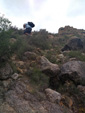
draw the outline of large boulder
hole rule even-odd
[[[70,40],[69,41],[64,47],[63,49],[62,47],[62,51],[75,50],[83,49],[83,43],[80,38],[74,38]]]
[[[63,65],[61,68],[60,80],[63,82],[67,81],[65,80],[70,80],[74,82],[76,84],[80,84],[85,85],[85,62],[79,61],[70,61],[64,64]]]
[[[10,78],[11,74],[13,73],[13,69],[11,68],[10,64],[6,63],[4,67],[0,68],[0,79],[5,79]]]
[[[49,77],[53,77],[59,74],[60,73],[60,69],[58,65],[56,64],[51,63],[46,57],[42,56],[40,60],[40,64],[42,72],[43,72],[49,76]]]
[[[46,57],[42,56],[40,59],[40,67],[42,72],[49,76],[49,85],[52,89],[56,89],[54,88],[59,86],[59,77],[60,69],[58,65],[56,64],[51,63]]]

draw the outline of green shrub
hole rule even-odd
[[[56,44],[58,48],[62,48],[67,42],[69,39],[69,37],[65,35],[66,36],[56,37],[52,40],[53,45],[55,45],[56,47]]]
[[[45,56],[49,61],[53,63],[57,63],[57,59],[56,55],[57,51],[53,50],[54,51],[49,50],[45,55]]]
[[[30,38],[30,44],[35,46],[44,50],[47,49],[51,48],[50,47],[50,45],[48,41],[47,35],[43,34],[42,35],[40,34],[38,35],[36,35]]]
[[[5,15],[0,15],[0,33],[2,31],[6,31],[10,28],[11,24],[11,23],[8,19],[3,16]]]
[[[47,76],[41,72],[38,68],[34,68],[28,71],[28,75],[30,78],[30,82],[34,85],[36,85],[39,89],[43,90],[42,89],[47,87],[49,83],[49,79],[48,76]]]
[[[29,46],[27,42],[27,41],[20,37],[19,36],[17,40],[16,38],[16,42],[12,44],[11,49],[12,53],[16,53],[20,59],[21,58],[22,58],[23,53],[27,50]]]
[[[2,58],[5,58],[6,61],[9,56],[10,58],[11,52],[11,48],[10,50],[11,46],[10,42],[11,30],[10,32],[11,23],[6,17],[5,19],[3,15],[1,16],[0,17],[0,59],[2,62]]]
[[[0,33],[0,58],[4,56],[8,56],[7,57],[10,55],[10,45],[11,47],[10,42],[10,36],[8,32],[6,31],[7,32],[3,31]]]
[[[17,69],[16,65],[11,61],[9,63],[13,70],[13,73],[17,73],[18,72]]]
[[[72,81],[68,81],[67,83],[63,84],[62,83],[58,89],[58,90],[61,94],[65,94],[71,97],[73,97],[77,105],[82,104],[80,105],[85,106],[85,95],[81,92],[79,90]]]
[[[81,51],[71,51],[68,53],[66,53],[66,56],[69,56],[70,58],[74,58],[74,57],[81,61],[85,61],[85,56],[84,54],[83,56]]]

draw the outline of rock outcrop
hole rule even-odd
[[[3,113],[63,113],[65,112],[70,113],[74,113],[71,110],[64,106],[60,106],[59,104],[55,103],[55,101],[56,99],[60,100],[61,96],[59,93],[54,93],[57,91],[53,91],[55,92],[53,93],[48,94],[52,96],[55,95],[56,95],[55,98],[53,97],[51,98],[54,98],[55,99],[51,102],[46,96],[43,92],[41,92],[43,96],[43,97],[40,96],[39,98],[39,95],[41,94],[37,94],[40,92],[36,92],[35,94],[32,94],[32,92],[30,92],[29,84],[29,80],[26,79],[28,78],[23,78],[19,79],[15,81],[14,82],[10,87],[10,88],[5,94],[5,99],[0,106],[0,112]],[[41,97],[41,99],[40,98]]]
[[[77,35],[75,34],[85,36],[85,30],[81,29],[74,28],[70,26],[67,26],[59,28],[58,34],[61,35],[74,35],[72,34]]]
[[[76,50],[84,49],[83,48],[83,43],[80,38],[74,38],[70,40],[64,47],[64,49],[63,47],[61,51]]]
[[[61,70],[60,79],[64,82],[67,80],[71,80],[72,81],[76,84],[80,84],[85,85],[85,62],[79,61],[70,61],[64,64],[63,65],[61,68]]]
[[[51,63],[46,57],[42,56],[40,60],[40,63],[41,71],[46,74],[50,77],[52,77],[56,76],[60,73],[60,69],[58,65],[56,64]]]

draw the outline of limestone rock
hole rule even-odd
[[[4,102],[0,107],[0,113],[17,113],[8,103]]]
[[[59,102],[61,99],[61,94],[60,93],[49,88],[45,89],[46,94],[48,99],[52,102]]]
[[[6,65],[2,68],[0,68],[0,79],[6,79],[10,77],[13,72],[12,68],[11,67],[7,62]]]
[[[59,28],[58,34],[61,35],[83,35],[84,37],[85,33],[85,30],[81,29],[74,28],[71,26],[67,26]]]
[[[12,83],[12,80],[10,79],[6,79],[8,80],[4,80],[3,83],[4,88],[9,88],[11,83]]]
[[[25,80],[21,79],[23,80],[19,80],[14,83],[11,87],[11,89],[7,91],[5,95],[6,101],[12,108],[12,110],[10,107],[9,112],[10,110],[14,112],[12,113],[66,113],[64,112],[70,113],[74,113],[71,110],[66,107],[64,109],[63,107],[58,105],[57,103],[54,103],[45,99],[38,100],[37,96],[38,96],[36,92],[35,96],[29,92],[29,88],[26,88],[29,86],[29,82],[26,81],[28,80],[23,79]],[[60,100],[61,96],[57,93],[55,93],[55,90],[51,95],[55,96],[54,97],[53,97],[54,101],[53,99],[54,102],[56,100],[54,98],[55,97],[56,99]],[[1,113],[5,113],[6,112],[2,112],[0,111]],[[9,107],[8,105],[7,110]],[[2,107],[1,105],[0,108]],[[56,96],[54,95],[58,95]]]
[[[25,60],[27,58],[29,60],[35,60],[37,56],[36,53],[27,51],[27,52],[24,53],[24,57],[26,57]]]
[[[64,57],[64,55],[63,54],[60,54],[59,53],[58,58],[63,59]]]
[[[60,73],[60,69],[58,65],[56,64],[51,63],[46,57],[42,56],[40,62],[42,72],[43,72],[51,77],[55,76]]]
[[[61,72],[60,77],[61,81],[65,82],[66,80],[70,80],[74,82],[76,84],[80,84],[85,85],[85,62],[79,61],[70,61],[64,64],[63,65],[61,68]]]
[[[10,77],[15,80],[18,79],[19,75],[20,74],[15,73]]]

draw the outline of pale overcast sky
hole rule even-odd
[[[0,13],[5,15],[5,17],[9,19],[12,23],[12,25],[17,27],[19,28],[23,28],[23,24],[29,21],[33,21],[35,24],[35,28],[32,29],[37,31],[41,29],[45,29],[50,32],[55,33],[57,33],[59,28],[68,25],[73,26],[75,28],[81,29],[85,29],[85,0],[0,0]]]

